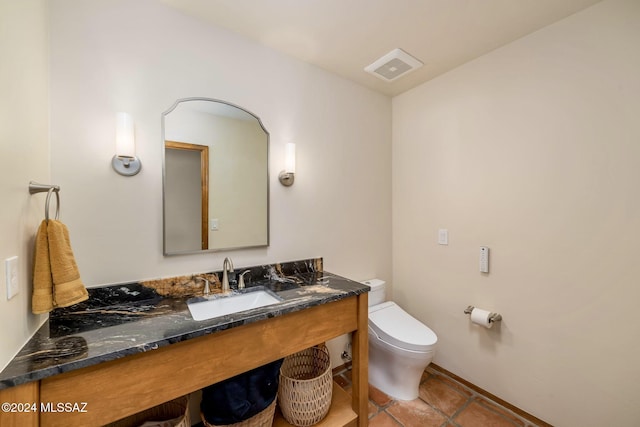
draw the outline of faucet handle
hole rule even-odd
[[[247,270],[239,274],[238,289],[243,289],[245,288],[244,275],[250,272],[250,270]]]
[[[210,294],[210,284],[208,279],[201,277],[195,277],[195,279],[196,281],[201,280],[205,282],[205,284],[203,292],[204,295],[207,296]]]

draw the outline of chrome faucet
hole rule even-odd
[[[222,289],[222,293],[225,294],[230,292],[230,289],[228,275],[229,272],[234,272],[233,262],[228,257],[224,259],[223,264],[223,268]]]

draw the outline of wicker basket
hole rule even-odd
[[[277,399],[274,399],[272,403],[263,410],[249,419],[236,423],[224,425],[224,427],[272,427],[275,412]],[[221,426],[208,423],[201,413],[201,418],[205,427],[221,427]]]
[[[285,419],[291,424],[301,427],[311,426],[321,421],[328,413],[331,403],[333,385],[332,382],[330,356],[326,345],[322,344],[286,357],[280,371],[280,376],[278,396],[281,411]]]
[[[164,403],[162,404],[137,413],[113,423],[107,424],[107,427],[137,427],[147,421],[153,420],[161,421],[168,420],[179,419],[175,427],[191,427],[191,421],[189,411],[189,400],[187,395]]]

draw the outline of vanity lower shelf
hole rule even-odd
[[[352,397],[334,381],[333,386],[331,406],[327,416],[319,423],[314,426],[322,427],[350,427],[356,425],[358,417],[352,408]],[[292,427],[292,425],[286,421],[277,408],[273,427]]]

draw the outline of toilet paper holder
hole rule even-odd
[[[491,312],[488,319],[490,323],[492,323],[497,322],[502,320],[502,318],[501,314]],[[469,305],[464,311],[465,314],[471,314],[472,310],[476,307]]]

